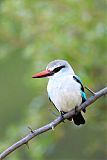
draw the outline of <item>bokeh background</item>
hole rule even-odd
[[[106,10],[106,0],[92,0],[88,1],[84,0],[9,0],[0,0],[0,153],[9,146],[30,132],[28,126],[35,129],[44,125],[56,118],[48,110],[49,106],[53,110],[55,109],[49,101],[46,91],[47,79],[31,79],[32,74],[36,73],[42,70],[46,67],[47,63],[55,59],[65,59],[72,65],[77,75],[79,75],[85,85],[96,91],[101,89],[107,85],[107,52],[106,18],[107,13]],[[8,160],[67,160],[107,160],[107,99],[106,96],[100,99],[89,107],[85,115],[86,121],[86,125],[77,128],[73,123],[66,121],[66,124],[60,124],[54,131],[50,131],[43,134],[30,141],[29,144],[30,149],[27,148],[26,145],[17,150],[5,159]],[[86,91],[88,97],[92,95]]]

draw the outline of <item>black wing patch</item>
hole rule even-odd
[[[75,80],[79,83],[81,84],[81,89],[84,93],[84,88],[81,81],[78,76],[73,76],[74,80]]]

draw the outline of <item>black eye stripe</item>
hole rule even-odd
[[[65,68],[65,65],[61,66],[60,66],[54,69],[53,72],[55,73],[59,72],[62,68]]]

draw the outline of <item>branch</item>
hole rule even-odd
[[[25,144],[27,145],[29,141],[38,135],[43,133],[47,131],[52,129],[53,131],[55,127],[59,124],[65,120],[63,119],[68,119],[69,117],[73,117],[75,114],[75,109],[72,109],[71,111],[63,115],[65,116],[61,117],[63,116],[58,116],[55,120],[48,124],[42,127],[32,131],[31,129],[31,133],[30,133],[26,136],[18,141],[8,148],[3,152],[0,155],[0,160],[4,159],[4,158],[12,152],[19,148],[20,147]],[[94,95],[89,98],[82,104],[76,109],[76,113],[78,110],[78,112],[84,109],[94,102],[98,99],[104,95],[106,95],[107,93],[107,87],[103,88],[105,89],[102,89],[94,94]]]

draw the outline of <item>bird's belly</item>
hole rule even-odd
[[[51,100],[59,111],[69,112],[71,109],[75,108],[75,107],[80,105],[82,101],[80,89],[80,86],[78,85],[74,86],[76,85],[64,86],[64,87],[61,85],[60,85],[56,87],[54,85],[51,89],[51,91],[49,87],[48,89],[48,93]]]
[[[56,97],[53,101],[53,102],[59,111],[61,111],[68,112],[75,107],[80,105],[81,103],[81,99],[82,101],[80,93],[74,92],[71,93],[67,95],[63,93],[59,95],[61,96],[56,95]]]

